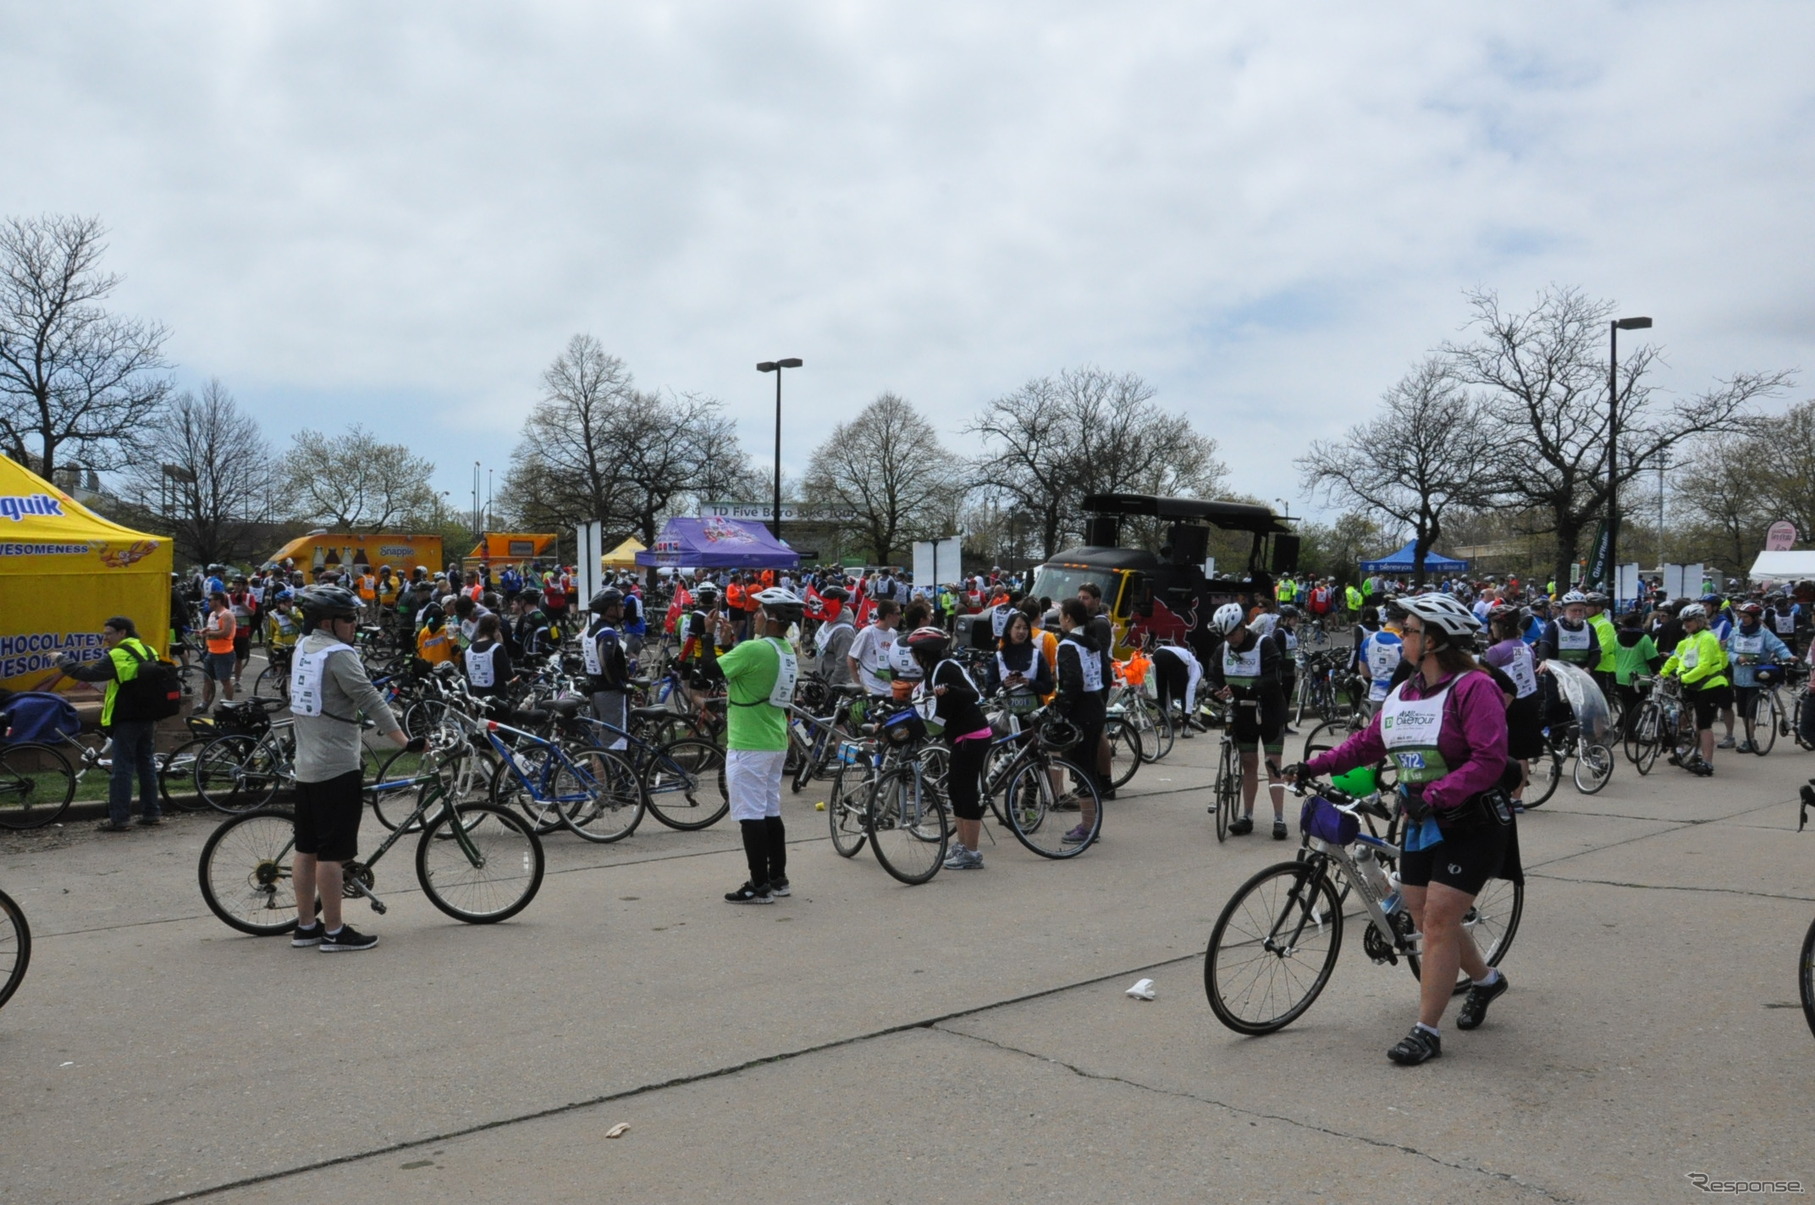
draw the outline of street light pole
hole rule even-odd
[[[757,366],[758,372],[774,372],[776,376],[776,413],[773,482],[773,506],[771,531],[777,541],[781,541],[782,519],[780,473],[782,418],[781,406],[782,384],[782,369],[803,367],[803,359],[793,357],[771,362],[760,362]]]
[[[1618,398],[1617,377],[1617,337],[1619,330],[1651,329],[1653,322],[1649,316],[1612,319],[1610,327],[1609,400],[1609,441],[1607,461],[1608,489],[1606,516],[1606,552],[1604,569],[1609,596],[1617,607],[1618,602],[1617,537],[1618,533],[1617,480]]]

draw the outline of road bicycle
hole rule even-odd
[[[31,943],[30,929],[22,910],[10,896],[0,890],[0,1008],[8,1002],[23,979],[30,961]]]
[[[1214,784],[1212,801],[1208,809],[1214,819],[1214,830],[1218,844],[1225,843],[1233,818],[1241,805],[1242,777],[1243,771],[1240,756],[1236,749],[1232,724],[1225,726],[1221,736],[1217,776]],[[1258,708],[1258,700],[1243,700],[1240,705]]]
[[[1415,977],[1421,974],[1421,935],[1413,931],[1392,876],[1402,852],[1394,837],[1396,826],[1378,796],[1358,801],[1325,784],[1310,784],[1311,796],[1301,813],[1302,846],[1295,860],[1264,868],[1237,889],[1213,925],[1204,962],[1205,991],[1214,1014],[1228,1028],[1250,1036],[1276,1032],[1303,1014],[1327,985],[1341,949],[1345,903],[1351,893],[1360,901],[1364,919],[1363,950],[1374,963],[1395,965],[1403,957]],[[1523,884],[1492,878],[1463,918],[1464,930],[1490,966],[1499,966],[1517,933],[1523,905]],[[1375,819],[1389,823],[1388,839],[1376,834]],[[1464,991],[1469,981],[1463,976],[1453,990]]]
[[[270,701],[279,709],[288,707],[290,699],[290,682],[294,649],[294,645],[267,646],[265,653],[267,664],[256,677],[252,689],[252,696]]]
[[[1103,812],[1101,794],[1094,778],[1074,759],[1094,756],[1094,751],[1076,749],[1069,725],[1057,723],[1049,713],[1037,712],[1025,717],[1026,725],[993,742],[984,767],[982,794],[993,814],[1029,851],[1054,860],[1072,858],[1088,849],[1100,836]]]
[[[1641,701],[1627,725],[1623,743],[1624,754],[1641,776],[1648,774],[1660,754],[1667,749],[1673,764],[1684,765],[1697,748],[1692,712],[1683,699],[1679,680],[1672,678],[1638,677],[1633,681],[1641,696]]]
[[[295,739],[293,718],[270,721],[263,716],[264,700],[248,700],[253,727],[262,722],[268,726],[255,735],[243,731],[219,737],[203,745],[195,755],[192,777],[196,793],[211,808],[231,815],[270,805],[278,790],[295,782]],[[379,755],[361,742],[362,772],[367,782],[375,781],[380,767]],[[368,729],[375,725],[366,719],[361,728]]]
[[[915,754],[922,737],[917,714],[909,707],[865,728],[864,738],[839,743],[839,765],[826,805],[834,848],[842,857],[852,857],[868,843],[880,866],[895,879],[910,886],[925,883],[936,875],[945,859],[951,828],[944,802]]]
[[[1108,698],[1106,713],[1109,718],[1123,720],[1131,727],[1138,740],[1141,759],[1149,763],[1156,762],[1169,754],[1174,746],[1175,734],[1171,716],[1159,708],[1156,701],[1148,694],[1144,683],[1140,685],[1122,683],[1113,688]]]
[[[439,780],[440,758],[430,757],[427,773],[407,779],[373,784],[384,792],[419,787],[413,817],[390,832],[366,860],[343,862],[344,893],[347,899],[364,898],[379,915],[389,908],[375,890],[377,862],[407,833],[420,826],[415,859],[416,877],[430,903],[446,914],[467,923],[494,923],[515,916],[535,898],[544,877],[545,863],[541,843],[528,823],[513,812],[487,804],[447,804]],[[291,868],[294,854],[294,812],[281,808],[263,808],[230,817],[207,838],[198,861],[198,878],[205,903],[216,916],[235,930],[260,937],[293,931],[299,921]]]

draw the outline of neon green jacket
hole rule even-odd
[[[1713,689],[1730,684],[1727,675],[1728,657],[1719,639],[1709,630],[1705,628],[1691,635],[1684,635],[1661,671],[1666,675],[1678,675],[1685,689],[1694,690]]]
[[[1604,613],[1588,617],[1587,622],[1595,629],[1602,656],[1595,669],[1602,672],[1613,672],[1616,668],[1616,655],[1618,647],[1617,630],[1609,618]]]

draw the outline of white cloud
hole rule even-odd
[[[1730,370],[1807,364],[1812,90],[1802,60],[1815,12],[1800,3],[1595,5],[1210,6],[743,4],[653,6],[418,4],[16,6],[0,20],[11,146],[0,212],[95,212],[110,224],[121,307],[166,321],[185,373],[220,376],[275,434],[359,420],[436,458],[456,492],[473,458],[502,467],[541,370],[575,331],[592,331],[647,385],[715,393],[733,409],[753,450],[766,448],[773,395],[755,360],[800,354],[808,366],[788,378],[788,460],[794,468],[840,416],[887,388],[909,396],[954,436],[976,404],[1035,375],[1086,362],[1142,373],[1222,440],[1240,488],[1265,497],[1297,495],[1290,457],[1305,440],[1353,421],[1414,360],[1466,320],[1461,290],[1482,283],[1517,301],[1556,281],[1653,315],[1670,364],[1659,383],[1687,393]]]

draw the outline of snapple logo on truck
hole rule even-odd
[[[64,513],[61,500],[39,493],[28,496],[0,496],[0,516],[19,523],[27,516],[45,516],[62,517]]]

